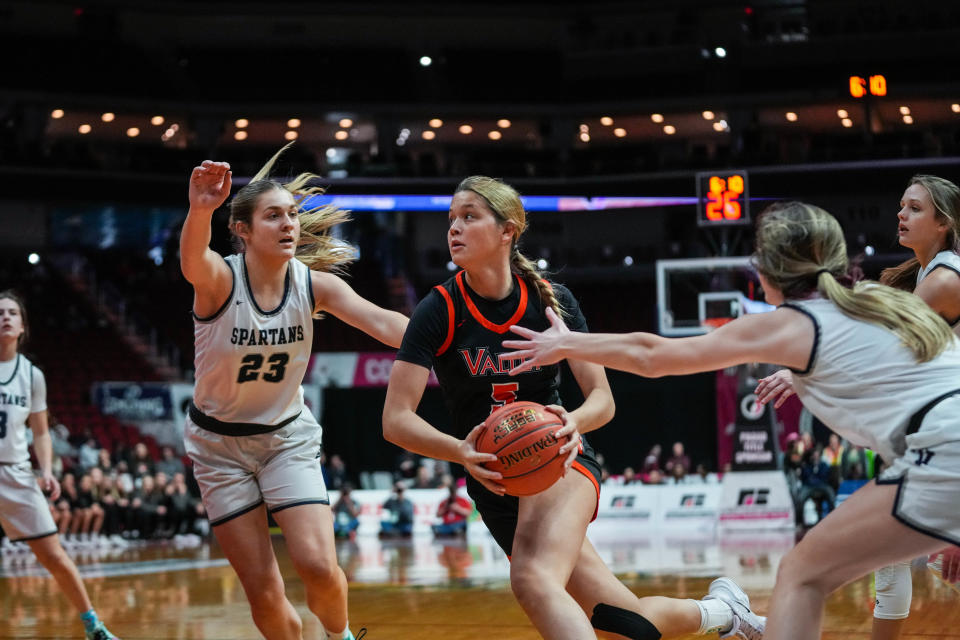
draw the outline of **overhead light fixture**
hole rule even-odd
[[[435,131],[429,130],[424,130],[421,135],[424,140],[431,140],[435,139],[436,135]]]
[[[614,122],[612,117],[606,116],[600,118],[600,121],[603,126],[611,126]]]
[[[716,47],[714,51],[715,55],[719,58],[725,58],[727,54],[726,48],[722,47]]]
[[[471,125],[467,124],[462,124],[458,129],[461,134],[468,135],[472,133],[473,132],[473,128]]]
[[[115,118],[115,114],[111,112],[106,112],[101,115],[101,120],[108,123],[113,121]]]
[[[672,135],[676,133],[676,128],[672,125],[665,125],[663,128],[664,133],[668,135]]]
[[[849,118],[845,118],[841,120],[841,123],[843,127],[848,128],[852,127],[852,122]]]
[[[960,103],[953,103],[951,106],[951,110],[955,113],[960,113]]]
[[[422,67],[427,67],[431,65],[433,61],[431,57],[425,55],[420,57],[419,62]]]
[[[434,128],[438,128],[442,126],[443,125],[443,121],[441,119],[437,118],[432,118],[428,123],[430,127]]]
[[[88,134],[92,129],[91,125],[86,123],[82,124],[78,127],[78,132],[81,134]]]
[[[140,129],[136,127],[131,127],[126,130],[126,135],[129,137],[137,137],[140,133]]]
[[[285,132],[284,137],[286,140],[291,141],[296,140],[298,137],[298,132],[292,129]]]
[[[488,132],[488,138],[492,140],[500,140],[502,137],[502,133],[497,130],[493,130]]]
[[[287,125],[290,129],[294,129],[300,127],[302,121],[298,118],[291,118],[287,120]]]
[[[351,118],[342,118],[339,122],[339,126],[342,128],[347,129],[353,126],[354,122]]]
[[[789,111],[791,112],[786,112],[785,116],[787,121],[791,122],[795,122],[798,120],[798,116],[795,112]]]
[[[844,109],[838,109],[837,112],[837,116],[842,119],[844,118],[848,118],[848,112]]]
[[[912,116],[908,114],[907,114],[903,116],[903,122],[906,124],[913,124],[914,120]]]
[[[55,119],[59,119],[64,117],[65,113],[63,109],[54,109],[51,113],[51,118]]]
[[[584,142],[589,142],[590,140],[590,136],[589,134],[585,132],[581,132],[579,135],[580,140]]]
[[[706,120],[710,121],[714,119],[716,114],[712,111],[710,110],[706,110],[702,112],[702,117]]]
[[[651,115],[651,120],[655,123],[659,124],[663,122],[664,118],[663,114],[655,113]]]
[[[334,137],[338,140],[346,140],[349,136],[349,132],[345,130],[338,130],[334,135]]]
[[[497,126],[501,128],[505,129],[510,127],[512,123],[509,119],[502,118],[497,121]]]
[[[159,126],[163,124],[165,122],[165,118],[160,115],[156,115],[151,118],[151,124],[155,126]]]
[[[618,127],[613,130],[614,135],[621,138],[626,136],[627,134],[626,130],[622,127]]]
[[[911,111],[909,107],[907,106],[899,106],[899,111],[901,115],[910,115]]]
[[[241,129],[246,128],[249,124],[249,123],[248,119],[244,118],[240,118],[235,121],[235,127],[239,129]]]
[[[234,138],[238,141],[242,141],[247,139],[248,135],[247,131],[243,130],[239,130],[234,133]]]

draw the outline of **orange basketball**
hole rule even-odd
[[[504,478],[498,482],[504,486],[508,494],[515,496],[533,495],[550,487],[561,477],[565,458],[557,453],[564,442],[557,439],[553,434],[564,425],[560,417],[534,402],[520,401],[507,404],[493,412],[486,420],[476,443],[476,449],[481,452],[495,454],[499,460],[485,463],[486,468],[500,472]]]

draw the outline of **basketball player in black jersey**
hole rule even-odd
[[[613,398],[602,367],[579,361],[568,362],[585,398],[583,405],[569,412],[560,405],[558,364],[536,369],[514,377],[508,372],[519,363],[501,344],[515,324],[545,329],[549,324],[544,311],[550,307],[561,313],[575,330],[586,331],[586,323],[575,299],[565,287],[546,283],[516,245],[527,224],[519,194],[504,183],[486,177],[470,177],[458,186],[449,213],[448,244],[453,261],[464,270],[426,295],[412,317],[392,372],[384,409],[384,435],[389,441],[419,454],[462,464],[468,473],[467,487],[492,535],[511,560],[511,585],[518,602],[544,638],[582,640],[604,631],[604,637],[649,640],[680,634],[718,632],[745,638],[760,638],[752,629],[763,625],[744,604],[728,604],[726,594],[747,597],[729,580],[703,601],[651,597],[639,599],[615,578],[585,536],[588,523],[595,517],[599,494],[599,469],[592,450],[580,434],[599,428],[614,416]],[[548,406],[565,424],[555,433],[567,458],[564,477],[540,494],[519,498],[505,495],[498,473],[487,470],[482,463],[496,458],[475,449],[479,426],[494,408],[516,400],[534,401]],[[415,414],[432,366],[435,370],[454,422],[452,433],[443,433]]]

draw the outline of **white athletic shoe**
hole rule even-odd
[[[706,598],[716,598],[730,606],[733,612],[733,625],[729,631],[721,634],[719,638],[740,638],[744,640],[762,640],[765,627],[766,618],[755,614],[751,611],[749,597],[731,578],[722,577],[715,580],[710,584]]]
[[[960,582],[948,582],[943,579],[942,570],[943,555],[939,553],[934,561],[928,561],[927,566],[932,573],[945,584],[949,586],[958,592],[960,592]]]

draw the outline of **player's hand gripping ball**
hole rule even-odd
[[[487,469],[500,472],[503,477],[497,482],[503,486],[507,494],[515,496],[526,496],[538,493],[550,487],[562,476],[567,455],[560,455],[559,450],[567,439],[558,440],[553,434],[564,425],[561,418],[538,403],[527,401],[520,401],[507,404],[493,412],[485,421],[475,445],[477,451],[496,455],[498,460],[484,463]]]

